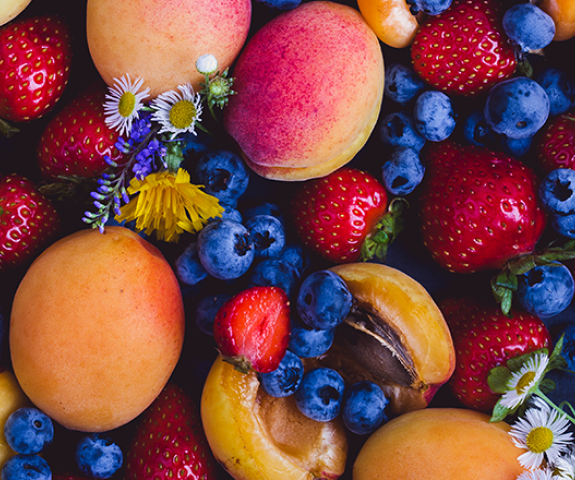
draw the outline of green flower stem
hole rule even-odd
[[[547,397],[542,391],[538,389],[533,393],[546,402],[549,406],[558,411],[574,424],[575,424],[575,411],[569,402],[565,401],[560,405],[566,405],[569,409],[573,415],[568,414],[564,409],[558,406]]]

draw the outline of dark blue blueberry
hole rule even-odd
[[[274,397],[285,397],[294,394],[300,385],[304,374],[304,368],[302,360],[296,355],[287,350],[285,355],[277,369],[271,372],[258,374],[261,385],[266,393]]]
[[[199,257],[197,247],[197,242],[191,242],[188,246],[176,260],[174,266],[174,270],[179,281],[187,285],[195,285],[208,277],[208,273],[201,263]]]
[[[542,181],[539,188],[539,195],[542,203],[547,210],[552,215],[571,215],[575,214],[575,170],[564,168],[561,168],[550,171]]]
[[[488,127],[485,121],[483,111],[479,110],[475,110],[464,119],[463,126],[463,134],[468,143],[475,146],[488,147],[493,144],[495,138],[492,132]]]
[[[313,329],[308,327],[297,320],[292,320],[290,339],[288,349],[301,358],[312,358],[320,356],[328,350],[333,343],[335,334],[335,328],[327,329]]]
[[[185,156],[190,153],[202,154],[206,153],[211,149],[216,148],[216,141],[214,137],[196,128],[195,134],[186,132],[179,135],[178,138],[182,140],[182,152]]]
[[[562,353],[562,355],[565,359],[567,363],[566,367],[568,370],[575,371],[575,324],[571,324],[566,326],[562,333],[564,334]]]
[[[105,479],[109,478],[121,468],[123,461],[123,454],[121,448],[116,444],[112,438],[105,434],[101,433],[95,433],[87,435],[80,439],[76,447],[76,462],[81,472],[90,477],[98,479]]]
[[[386,97],[402,105],[405,105],[416,98],[419,94],[425,90],[427,84],[417,74],[412,68],[400,63],[392,63],[385,68],[385,82],[384,93]]]
[[[386,190],[396,196],[408,195],[420,184],[424,176],[425,168],[422,162],[418,151],[410,147],[398,147],[394,149],[389,158],[382,166],[382,179]]]
[[[517,297],[521,305],[526,311],[543,319],[551,317],[565,310],[571,302],[575,291],[575,283],[569,269],[565,265],[559,264],[554,265],[549,265],[537,266],[526,273],[518,276],[518,280]]]
[[[298,409],[307,417],[320,422],[326,422],[335,419],[340,413],[345,386],[344,381],[340,374],[333,369],[320,367],[305,372],[300,385],[294,396]]]
[[[265,259],[257,263],[250,274],[249,281],[249,286],[275,286],[285,291],[290,299],[294,295],[299,277],[297,270],[293,265],[279,258]]]
[[[575,383],[573,380],[573,373],[555,369],[549,372],[544,376],[555,383],[555,388],[546,394],[549,399],[556,405],[559,405],[564,402],[568,402],[572,404],[573,400],[575,397]],[[571,424],[571,431],[573,430],[573,424]]]
[[[297,311],[300,317],[305,324],[312,328],[319,329],[329,329],[334,328],[345,320],[352,306],[352,296],[346,284],[340,276],[329,270],[321,270],[308,275],[301,284],[298,294],[296,304]]]
[[[272,10],[276,10],[285,11],[294,9],[302,3],[302,0],[255,0],[263,5]]]
[[[531,149],[533,142],[533,137],[528,137],[517,139],[511,138],[501,135],[499,138],[500,145],[502,150],[509,155],[515,158],[520,158],[526,155]]]
[[[232,280],[238,278],[248,271],[254,259],[255,251],[253,240],[245,226],[232,220],[224,219],[219,221],[209,223],[199,232],[197,243],[200,262],[210,275],[221,280]]]
[[[209,219],[210,222],[219,220],[224,219],[229,219],[235,221],[239,223],[243,223],[243,217],[240,211],[234,207],[227,205],[221,204],[224,209],[221,216],[217,217],[213,217]]]
[[[382,390],[377,384],[367,381],[362,381],[351,385],[346,389],[343,400],[342,413],[342,418],[345,426],[352,432],[359,435],[366,435],[371,433],[388,420],[385,409],[389,402]]]
[[[409,113],[404,111],[390,113],[383,117],[379,127],[379,135],[383,143],[396,147],[399,146],[406,146],[411,147],[417,150],[421,150],[425,144],[426,140],[417,130],[413,116]]]
[[[237,204],[238,198],[246,191],[249,181],[249,173],[242,159],[237,153],[226,150],[218,150],[209,153],[200,158],[196,166],[195,173],[197,183],[204,185],[206,192],[218,198],[222,204],[233,206]]]
[[[200,299],[195,309],[195,316],[196,324],[202,332],[213,337],[213,328],[215,316],[220,308],[231,296],[227,294],[218,294]]]
[[[253,207],[247,209],[243,211],[244,222],[250,218],[259,215],[269,215],[274,217],[278,219],[285,228],[285,220],[281,208],[277,204],[269,202],[265,202],[257,205]]]
[[[296,242],[290,242],[285,245],[284,249],[280,255],[280,259],[284,260],[294,266],[300,278],[306,273],[309,267],[310,263],[310,259],[309,255],[302,245]]]
[[[36,408],[30,407],[24,407],[16,410],[9,416],[5,423],[4,430],[6,441],[11,448],[18,453],[31,455],[40,453],[48,445],[52,443],[54,436],[54,427],[51,418],[41,411]]]
[[[52,472],[46,460],[38,455],[31,455],[17,454],[7,460],[1,470],[1,480],[52,480]]]
[[[454,131],[456,124],[456,117],[451,100],[445,93],[434,90],[430,90],[424,92],[418,96],[414,106],[414,118],[417,129],[421,135],[429,141],[438,142],[447,139]]]
[[[528,2],[524,2],[512,6],[505,11],[502,22],[503,29],[512,42],[519,46],[523,52],[545,48],[552,42],[555,35],[556,29],[554,20],[540,8],[533,4]]]
[[[255,257],[259,259],[276,257],[280,255],[285,245],[285,241],[286,237],[284,228],[282,224],[276,217],[269,215],[256,215],[245,220],[244,224],[254,242],[255,252]]]
[[[452,0],[415,0],[415,4],[417,5],[419,11],[423,12],[429,15],[438,15],[446,10],[451,6]]]
[[[564,215],[551,215],[551,225],[555,232],[567,238],[575,239],[575,214],[563,216]]]
[[[575,107],[575,82],[567,74],[564,70],[552,67],[548,67],[538,74],[535,79],[547,93],[550,103],[550,109],[549,116],[554,116],[559,115],[568,111]]]
[[[484,115],[487,125],[495,132],[510,138],[519,139],[533,136],[545,123],[549,115],[550,106],[549,99],[544,89],[536,81],[524,76],[518,76],[501,82],[492,87],[489,92],[484,107]]]

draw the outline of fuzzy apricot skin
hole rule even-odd
[[[180,356],[183,344],[185,319],[181,292],[173,270],[158,249],[133,232],[123,227],[109,227],[103,234],[93,229],[79,231],[56,242],[45,250],[32,264],[19,285],[13,303],[9,336],[11,356],[15,375],[23,390],[33,403],[57,422],[71,430],[94,432],[108,431],[126,424],[144,411],[159,394],[171,375]]]
[[[556,31],[554,41],[563,41],[571,39],[575,36],[575,3],[571,0],[543,0],[538,6],[549,15],[551,16],[555,23],[556,27]]]

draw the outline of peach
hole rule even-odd
[[[195,62],[201,55],[209,53],[216,57],[221,71],[231,66],[246,41],[251,21],[251,0],[173,0],[169,2],[157,0],[89,0],[87,4],[87,37],[90,54],[97,69],[106,83],[110,86],[116,78],[128,73],[134,79],[138,77],[144,78],[144,87],[149,87],[151,98],[189,81],[197,92],[204,77],[196,71]]]
[[[575,37],[575,3],[571,0],[542,0],[538,5],[540,8],[553,18],[556,26],[555,41],[564,41]]]
[[[299,411],[292,396],[277,399],[266,394],[260,386],[257,374],[253,371],[246,374],[239,372],[219,355],[213,364],[204,386],[201,401],[201,418],[209,445],[215,457],[235,480],[292,480],[335,479],[343,474],[347,459],[348,444],[345,428],[340,419],[327,422],[317,422],[306,417]]]
[[[408,413],[392,420],[375,431],[366,441],[355,460],[353,468],[353,480],[515,480],[524,470],[517,459],[524,451],[513,444],[508,433],[510,427],[506,422],[491,423],[487,414],[464,409],[450,408],[432,408]]]
[[[384,64],[382,51],[377,37],[358,11],[352,7],[328,1],[311,1],[277,16],[261,28],[248,42],[233,71],[235,95],[230,98],[229,104],[224,111],[224,127],[236,142],[247,164],[260,176],[274,180],[295,181],[324,176],[349,162],[364,145],[375,126],[383,98]]]
[[[123,425],[135,418],[152,403],[169,379],[180,356],[183,344],[185,319],[181,292],[173,270],[158,249],[133,232],[123,227],[109,227],[102,233],[93,229],[81,230],[57,241],[45,250],[31,265],[19,285],[13,302],[9,335],[10,349],[14,372],[23,390],[33,403],[67,429],[93,432],[110,430]]]

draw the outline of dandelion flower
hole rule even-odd
[[[139,112],[143,106],[143,102],[149,95],[149,87],[140,92],[144,80],[138,77],[134,83],[127,74],[119,79],[114,79],[114,84],[106,95],[104,104],[105,122],[111,128],[118,131],[122,135],[128,135],[131,130],[133,120],[139,117]]]
[[[155,111],[152,116],[152,120],[159,122],[161,126],[159,133],[170,132],[173,140],[178,134],[186,132],[196,134],[195,129],[195,124],[200,121],[200,117],[202,110],[200,95],[194,93],[193,87],[187,83],[182,85],[178,86],[180,93],[173,90],[162,94],[152,101],[151,106]]]
[[[505,407],[512,409],[522,404],[525,400],[531,396],[544,374],[550,358],[544,353],[540,353],[530,358],[518,371],[513,373],[511,378],[508,383],[510,390],[503,395],[501,399],[501,404]]]

